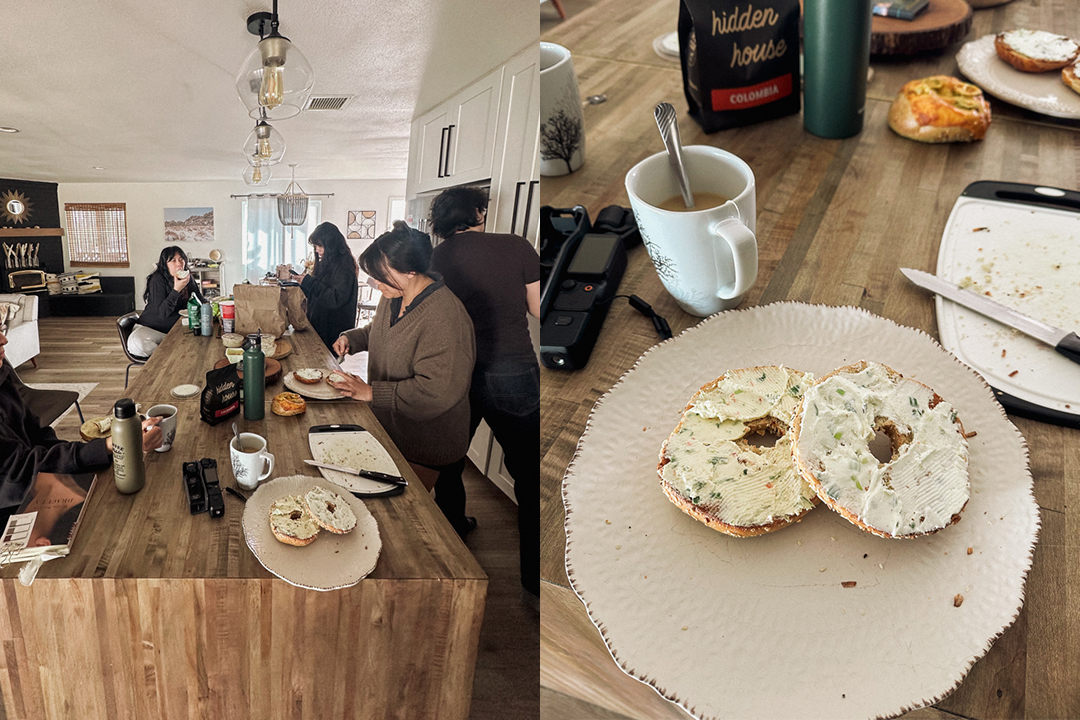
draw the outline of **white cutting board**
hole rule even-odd
[[[938,258],[937,275],[1055,327],[1070,331],[1080,329],[1080,212],[961,195],[954,206],[944,231]],[[1080,366],[1056,352],[1053,348],[939,296],[936,301],[939,336],[943,346],[976,371],[995,389],[1036,405],[1080,418]],[[1056,194],[1056,189],[1041,189]]]

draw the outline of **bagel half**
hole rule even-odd
[[[1020,29],[999,33],[995,38],[995,50],[1000,58],[1021,72],[1037,73],[1060,69],[1074,61],[1080,54],[1080,43],[1067,37],[1043,31]]]
[[[350,532],[356,527],[357,519],[351,507],[346,499],[337,493],[317,485],[303,496],[303,502],[315,523],[323,529],[335,534],[345,534]]]
[[[1080,59],[1077,62],[1069,64],[1062,68],[1062,79],[1066,86],[1075,92],[1080,93],[1080,64]]]
[[[320,529],[315,522],[299,496],[286,496],[274,502],[270,509],[270,525],[274,537],[283,543],[295,546],[306,546],[315,541]]]

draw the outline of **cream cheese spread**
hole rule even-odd
[[[802,514],[814,506],[815,492],[802,478],[791,459],[791,435],[786,432],[804,389],[813,382],[813,376],[778,366],[734,370],[698,391],[675,431],[665,444],[660,458],[668,460],[661,472],[661,477],[681,495],[723,523],[740,527],[754,527],[768,525],[779,519]],[[772,447],[752,446],[743,439],[751,430],[747,423],[772,417],[785,432]]]
[[[869,362],[862,371],[829,376],[806,391],[794,457],[812,472],[820,483],[822,500],[851,512],[865,525],[893,536],[915,535],[935,531],[949,524],[953,515],[960,512],[969,498],[968,449],[952,406],[942,400],[931,409],[932,389],[910,379],[894,379],[883,365]],[[868,447],[884,420],[911,441],[902,444],[891,463],[879,463]]]
[[[1069,38],[1044,31],[1022,29],[1004,32],[1001,39],[1015,51],[1032,59],[1053,62],[1064,62],[1074,57],[1080,48],[1077,42]]]

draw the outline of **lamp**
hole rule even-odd
[[[292,171],[292,179],[285,192],[277,197],[277,209],[279,218],[283,226],[296,226],[303,225],[306,221],[309,197],[295,181],[295,170],[296,164],[290,164]]]
[[[236,86],[241,100],[248,109],[250,117],[277,120],[293,117],[301,111],[306,103],[313,85],[313,70],[303,54],[285,37],[278,32],[277,0],[273,1],[273,13],[259,12],[250,16],[247,21],[248,31],[261,37],[256,48],[247,57],[237,77]]]
[[[267,123],[264,114],[246,140],[243,149],[244,154],[251,165],[259,164],[268,165],[276,164],[282,160],[285,149],[285,142],[282,136],[274,127]]]
[[[255,163],[247,166],[242,175],[244,180],[247,185],[257,187],[264,186],[268,184],[271,178],[271,170],[269,166],[262,163]]]

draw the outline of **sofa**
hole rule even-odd
[[[33,362],[36,368],[36,357],[40,352],[38,319],[39,299],[37,295],[17,294],[0,294],[0,308],[6,310],[9,305],[18,305],[19,309],[6,322],[7,328],[4,332],[8,342],[5,348],[5,355],[14,368],[29,360]],[[5,323],[0,320],[0,327]]]

